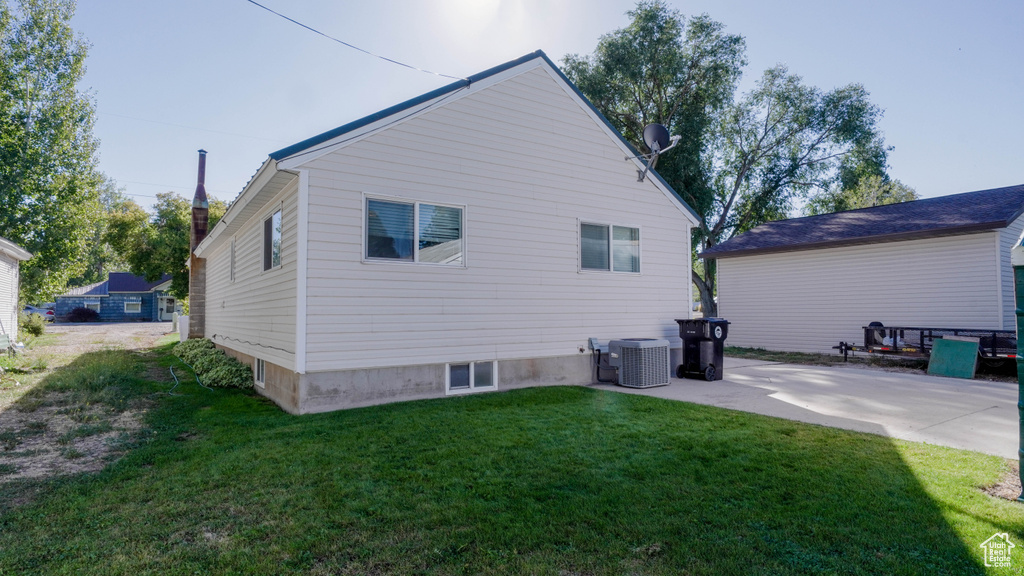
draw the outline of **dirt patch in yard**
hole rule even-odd
[[[1009,470],[999,482],[989,486],[983,487],[982,491],[991,496],[1014,501],[1022,494],[1022,486],[1020,478],[1020,470],[1018,461],[1009,460]]]
[[[24,384],[10,377],[3,383],[6,390],[19,392],[0,404],[0,485],[18,480],[51,478],[57,476],[99,471],[119,457],[142,431],[144,417],[154,402],[144,397],[113,405],[100,402],[83,401],[82,396],[74,393],[53,391],[42,393],[34,388],[45,386],[46,378],[56,370],[71,370],[70,364],[83,355],[104,350],[124,350],[144,355],[170,328],[170,323],[135,323],[131,324],[55,324],[47,327],[48,344],[31,348],[23,353],[26,361],[37,361],[48,368],[33,377],[20,376]],[[166,380],[171,377],[147,362],[139,364],[140,373],[133,375],[150,380]]]

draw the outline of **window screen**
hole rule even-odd
[[[410,204],[369,199],[367,203],[366,240],[366,258],[376,258],[412,261],[414,256],[413,246],[414,226],[414,204]]]
[[[617,272],[639,272],[639,230],[635,228],[613,226],[612,242],[613,270]]]
[[[589,224],[581,224],[581,267],[585,270],[609,270],[608,226]]]
[[[461,264],[463,255],[462,212],[460,208],[419,204],[419,236],[418,240],[419,256],[419,262],[455,264]]]
[[[452,364],[449,368],[449,389],[466,389],[470,388],[470,364]]]

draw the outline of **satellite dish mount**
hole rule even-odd
[[[626,157],[626,160],[631,160],[637,158],[642,158],[647,161],[644,170],[637,170],[638,176],[638,182],[643,182],[648,171],[655,167],[659,155],[669,150],[678,144],[681,139],[679,135],[669,137],[668,129],[664,125],[658,124],[648,124],[643,131],[643,136],[645,143],[651,152],[648,154],[643,154],[636,156]]]

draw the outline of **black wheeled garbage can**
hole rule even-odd
[[[721,318],[703,318],[701,319],[677,319],[680,337],[683,341],[683,363],[676,368],[676,376],[680,378],[689,377],[703,378],[710,381],[723,379],[724,369],[723,363],[724,355],[724,342],[728,335],[728,328],[729,322]]]

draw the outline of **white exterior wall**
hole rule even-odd
[[[295,366],[298,250],[297,183],[288,186],[240,228],[234,236],[235,262],[235,281],[230,280],[231,238],[227,239],[217,250],[208,256],[207,269],[206,337],[219,344],[292,370]],[[278,268],[263,272],[263,220],[282,206],[282,265]]]
[[[789,351],[835,353],[831,348],[843,341],[863,345],[863,327],[874,320],[893,326],[1000,329],[1006,317],[1003,310],[1006,288],[996,276],[999,231],[968,235],[718,259],[720,315],[731,322],[727,345]]]
[[[1019,239],[1024,229],[1024,215],[1016,219],[1006,228],[1002,229],[999,235],[999,275],[1001,282],[1003,309],[1003,316],[1004,330],[1016,330],[1016,324],[1015,306],[1012,266],[1010,260],[1010,251]]]
[[[0,251],[0,322],[2,322],[2,333],[8,334],[12,340],[16,340],[18,329],[18,297],[19,275],[19,261],[10,257]]]
[[[380,367],[573,355],[587,346],[587,338],[661,337],[679,334],[674,319],[689,317],[690,271],[689,224],[681,209],[650,182],[637,183],[635,165],[624,160],[623,152],[545,69],[537,68],[373,135],[306,164],[309,187],[306,370],[310,372]],[[385,262],[363,262],[364,193],[465,206],[465,268]],[[579,220],[641,228],[641,274],[579,272]]]

